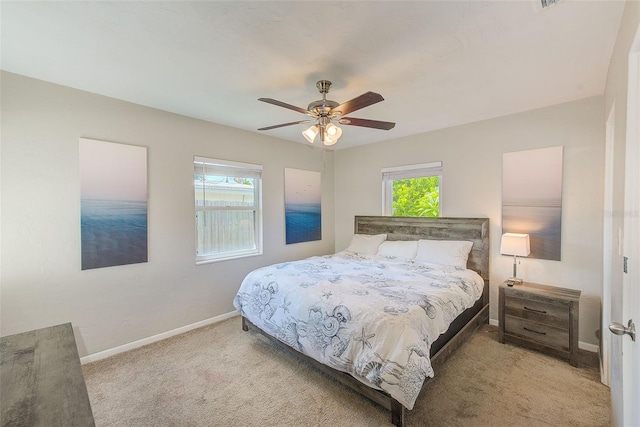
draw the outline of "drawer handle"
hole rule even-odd
[[[524,309],[530,311],[531,311],[538,313],[545,314],[548,312],[545,310],[540,310],[532,309],[526,306],[524,306]]]
[[[546,333],[545,332],[541,332],[527,328],[528,327],[523,327],[524,330],[535,333],[541,335],[546,335]]]

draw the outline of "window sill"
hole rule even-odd
[[[253,252],[234,255],[208,259],[198,260],[194,263],[197,265],[201,265],[237,259],[258,256],[263,255],[262,250],[257,252]]]

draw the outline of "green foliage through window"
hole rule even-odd
[[[430,176],[417,178],[393,180],[393,216],[432,217],[439,217],[439,176]]]

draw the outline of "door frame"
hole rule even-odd
[[[614,254],[617,250],[619,256],[620,245],[614,245],[614,207],[613,203],[614,183],[615,128],[615,100],[608,114],[606,125],[605,158],[604,214],[603,247],[603,279],[602,302],[602,313],[600,351],[600,364],[601,382],[605,385],[610,386],[610,356],[611,346],[608,326],[611,322],[611,292],[613,276]]]

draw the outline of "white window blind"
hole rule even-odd
[[[194,161],[194,173],[198,174],[214,176],[223,176],[249,178],[261,178],[262,170],[262,166],[258,165],[228,161],[209,159],[195,156]]]
[[[196,229],[196,263],[208,262],[254,255],[262,253],[262,231],[261,186],[262,165],[257,165],[195,156],[194,161],[194,189]]]
[[[383,181],[416,178],[428,176],[442,175],[442,161],[434,162],[416,165],[387,168],[382,169],[382,177]]]

